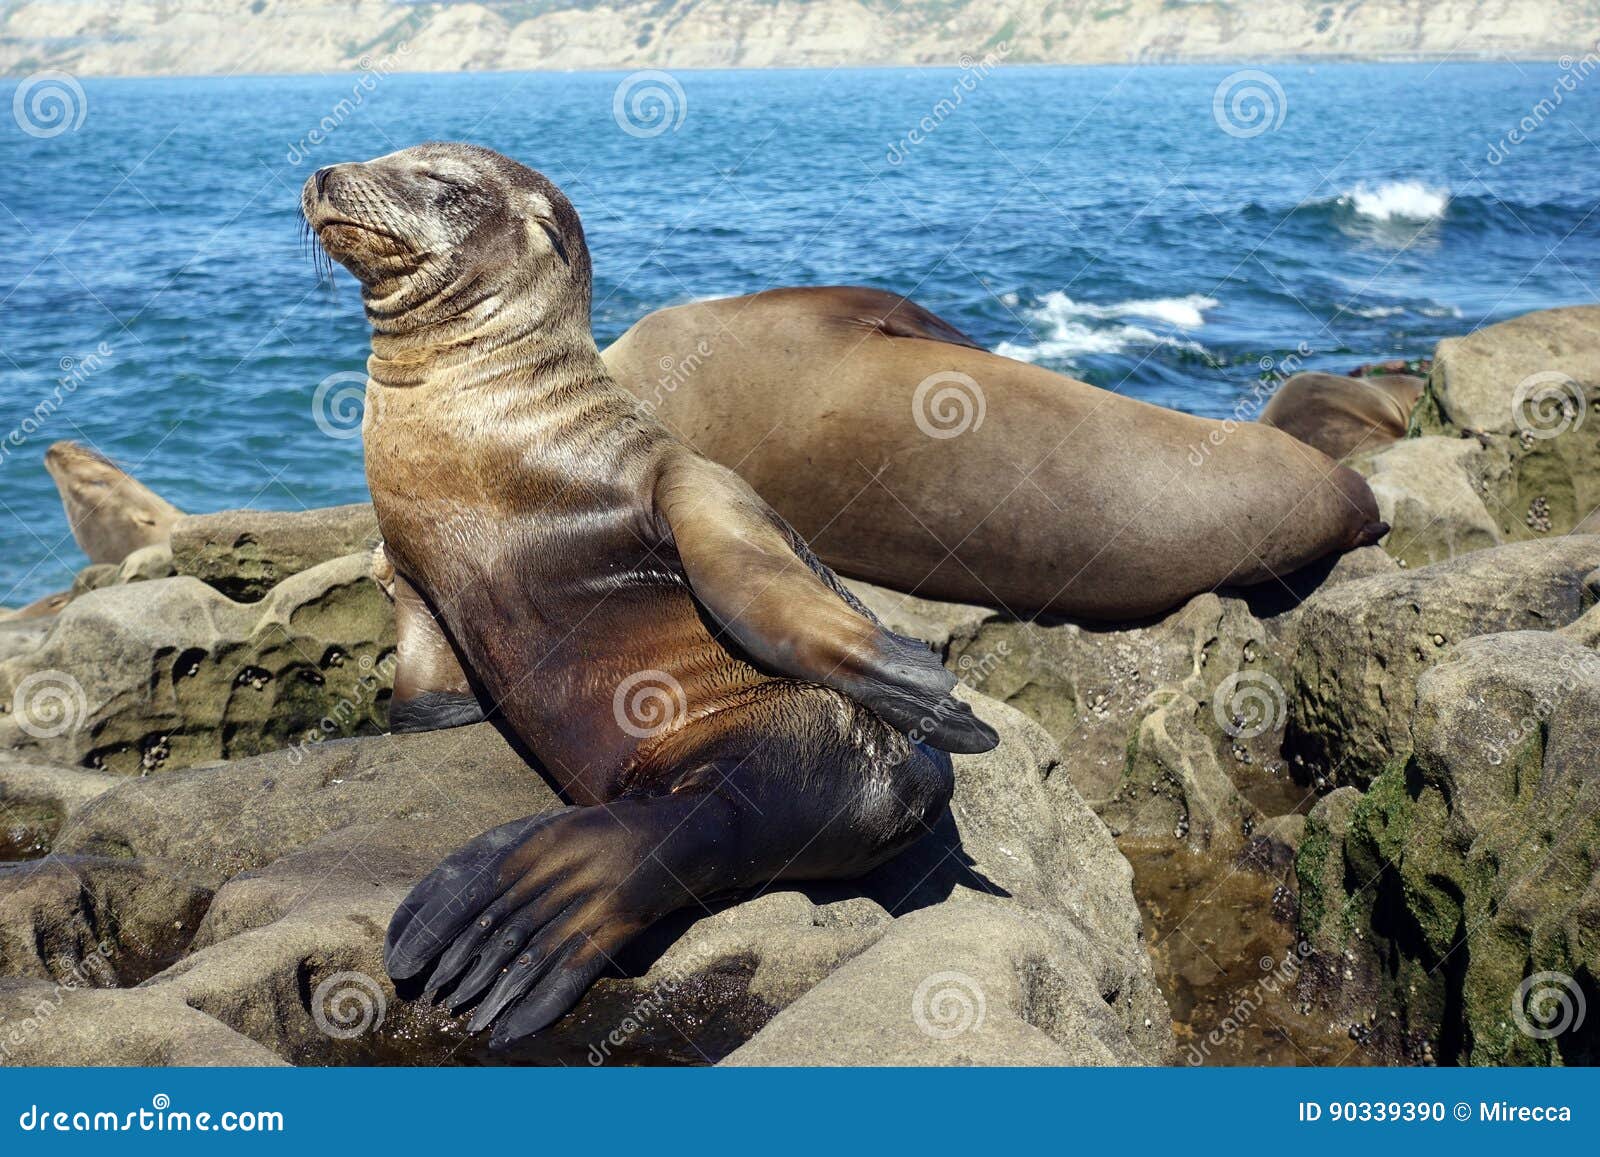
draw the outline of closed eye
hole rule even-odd
[[[419,174],[425,178],[452,188],[462,188],[467,187],[467,182],[456,180],[434,171],[424,170]]]

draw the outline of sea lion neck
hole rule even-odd
[[[587,326],[540,308],[526,298],[509,302],[488,294],[463,313],[432,317],[420,309],[389,316],[369,307],[368,316],[372,331],[368,371],[375,385],[402,388],[439,384],[455,389],[492,387],[496,382],[517,381],[526,389],[530,381],[552,389],[585,378],[606,374]]]

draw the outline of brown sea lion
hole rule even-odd
[[[1302,372],[1289,377],[1275,392],[1257,420],[1263,424],[1280,429],[1334,459],[1341,459],[1359,450],[1374,449],[1404,438],[1411,413],[1427,382],[1423,377],[1405,374],[1376,374],[1359,378],[1320,372]]]
[[[169,541],[172,524],[184,513],[99,453],[69,440],[51,445],[45,455],[45,467],[57,485],[75,541],[92,562],[118,564],[136,549]]]
[[[612,381],[590,336],[590,261],[577,213],[545,177],[485,148],[435,143],[314,173],[301,194],[304,216],[329,254],[357,276],[373,335],[363,433],[367,474],[389,561],[446,632],[476,681],[574,807],[505,825],[474,840],[419,884],[396,912],[386,946],[386,964],[396,979],[426,976],[426,990],[448,989],[452,1008],[478,1001],[471,1025],[503,1043],[540,1030],[572,1005],[622,944],[670,910],[776,879],[856,876],[907,846],[944,810],[954,783],[947,751],[987,750],[996,735],[950,694],[956,682],[926,646],[886,631],[743,481],[685,446]]]
[[[821,559],[841,573],[931,598],[986,604],[1021,614],[1050,612],[1095,619],[1126,619],[1165,611],[1202,590],[1269,581],[1326,555],[1376,541],[1386,530],[1363,478],[1277,431],[1256,424],[1214,421],[1156,407],[978,348],[951,326],[907,300],[874,289],[834,288],[787,289],[663,309],[642,319],[603,353],[608,370],[652,415],[709,458],[735,469],[810,541]]]

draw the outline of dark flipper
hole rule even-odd
[[[446,692],[427,691],[410,700],[391,700],[388,729],[394,734],[439,730],[463,726],[483,721],[488,716],[475,695]]]

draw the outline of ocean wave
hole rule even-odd
[[[1444,216],[1451,199],[1449,189],[1433,187],[1415,180],[1385,182],[1374,187],[1362,183],[1342,192],[1334,203],[1358,216],[1381,222],[1424,223],[1440,219]]]
[[[1198,342],[1121,320],[1131,318],[1145,319],[1182,331],[1198,329],[1205,325],[1204,311],[1219,307],[1217,299],[1198,294],[1172,298],[1133,299],[1105,305],[1076,301],[1062,291],[1051,291],[1039,299],[1038,305],[1024,310],[1025,318],[1044,332],[1038,342],[1003,341],[994,348],[999,355],[1027,362],[1068,360],[1077,355],[1120,353],[1130,348],[1162,346],[1204,354],[1206,350]],[[1113,325],[1100,325],[1096,322],[1121,322]]]

